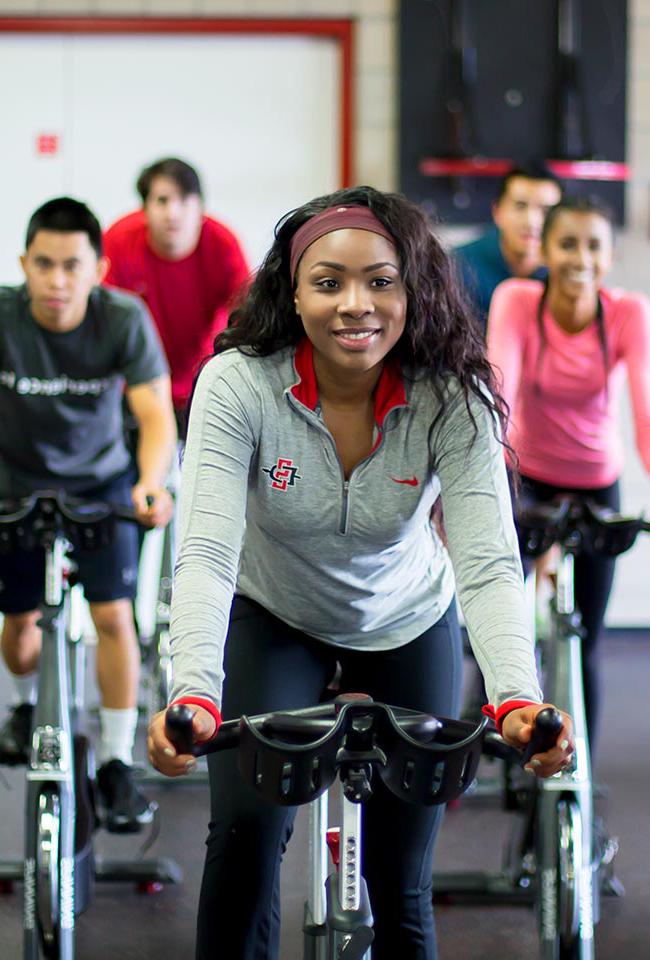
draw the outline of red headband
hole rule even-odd
[[[290,275],[293,283],[298,264],[305,250],[315,241],[326,234],[341,229],[361,229],[381,235],[394,245],[396,240],[389,231],[371,210],[367,206],[351,205],[328,208],[312,217],[300,226],[294,235],[290,243]]]

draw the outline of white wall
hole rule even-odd
[[[25,223],[35,207],[49,197],[66,192],[87,202],[106,226],[139,204],[133,185],[140,168],[164,155],[179,155],[198,167],[205,185],[207,208],[237,232],[253,264],[258,262],[271,242],[273,225],[282,214],[312,196],[339,187],[339,54],[336,42],[326,38],[273,36],[175,35],[0,34],[0,89],[9,90],[20,76],[20,95],[0,100],[0,128],[11,147],[3,157],[3,175],[12,186],[3,199],[3,216],[0,222],[0,276],[3,282],[19,282],[17,255],[22,249]],[[38,154],[36,145],[39,134],[58,135],[60,146],[56,154]]]

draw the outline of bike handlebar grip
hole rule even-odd
[[[543,753],[553,748],[556,744],[557,738],[563,726],[562,716],[558,710],[548,706],[537,714],[531,739],[523,753],[523,762],[528,763],[532,756],[538,753]]]
[[[195,750],[192,723],[193,714],[190,708],[185,704],[177,704],[167,708],[165,716],[165,734],[179,754],[194,754]]]

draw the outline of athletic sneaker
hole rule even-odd
[[[9,765],[26,764],[29,759],[29,753],[33,716],[33,706],[28,703],[22,703],[11,709],[9,715],[0,729],[0,763]]]
[[[102,765],[97,772],[97,782],[102,810],[102,822],[109,832],[124,833],[137,832],[145,825],[151,822],[157,807],[156,803],[148,800],[135,784],[131,768],[118,759],[113,759]]]

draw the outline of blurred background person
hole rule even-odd
[[[159,160],[143,170],[137,181],[137,189],[142,201],[142,208],[119,219],[107,231],[104,238],[105,252],[110,264],[105,283],[137,293],[145,300],[157,325],[171,370],[173,403],[180,425],[196,372],[203,358],[212,354],[214,337],[226,326],[229,307],[248,277],[248,266],[239,242],[232,232],[204,212],[201,182],[195,169],[184,161],[172,157]]]
[[[455,252],[465,286],[475,307],[477,317],[484,331],[491,298],[496,285],[511,277],[544,279],[546,272],[542,264],[540,242],[543,223],[548,210],[561,200],[562,189],[558,178],[541,164],[531,164],[512,169],[502,180],[497,198],[492,205],[493,227],[476,240],[456,248]]]
[[[518,456],[522,482],[521,497],[526,503],[548,502],[561,493],[577,494],[618,512],[620,505],[619,479],[623,469],[623,446],[618,420],[619,400],[626,373],[630,392],[637,449],[646,473],[650,475],[650,304],[645,296],[603,286],[613,261],[613,228],[609,210],[594,200],[567,198],[550,210],[542,232],[542,250],[548,269],[547,281],[509,280],[495,291],[488,320],[488,355],[501,382],[502,393],[512,412],[508,439]],[[585,630],[583,641],[583,677],[589,735],[593,752],[600,710],[599,643],[614,575],[615,559],[585,550],[575,560],[575,596]]]
[[[148,527],[166,524],[173,505],[163,485],[174,451],[175,430],[167,365],[149,313],[137,297],[100,286],[106,271],[100,224],[86,205],[70,197],[57,197],[38,208],[29,220],[22,264],[26,282],[18,287],[0,286],[0,422],[0,499],[22,497],[46,488],[96,500],[133,506],[140,522]],[[105,825],[113,832],[135,831],[153,818],[153,808],[132,777],[133,748],[136,731],[139,655],[132,606],[137,580],[138,535],[134,524],[117,523],[114,538],[98,550],[75,550],[75,559],[98,639],[96,666],[101,700],[98,784]],[[0,556],[0,610],[4,615],[0,647],[14,687],[15,705],[0,727],[0,763],[27,763],[38,684],[38,665],[41,646],[40,611],[45,573],[45,551],[20,547]],[[138,427],[139,439],[133,463],[125,446],[123,432],[123,394]]]

